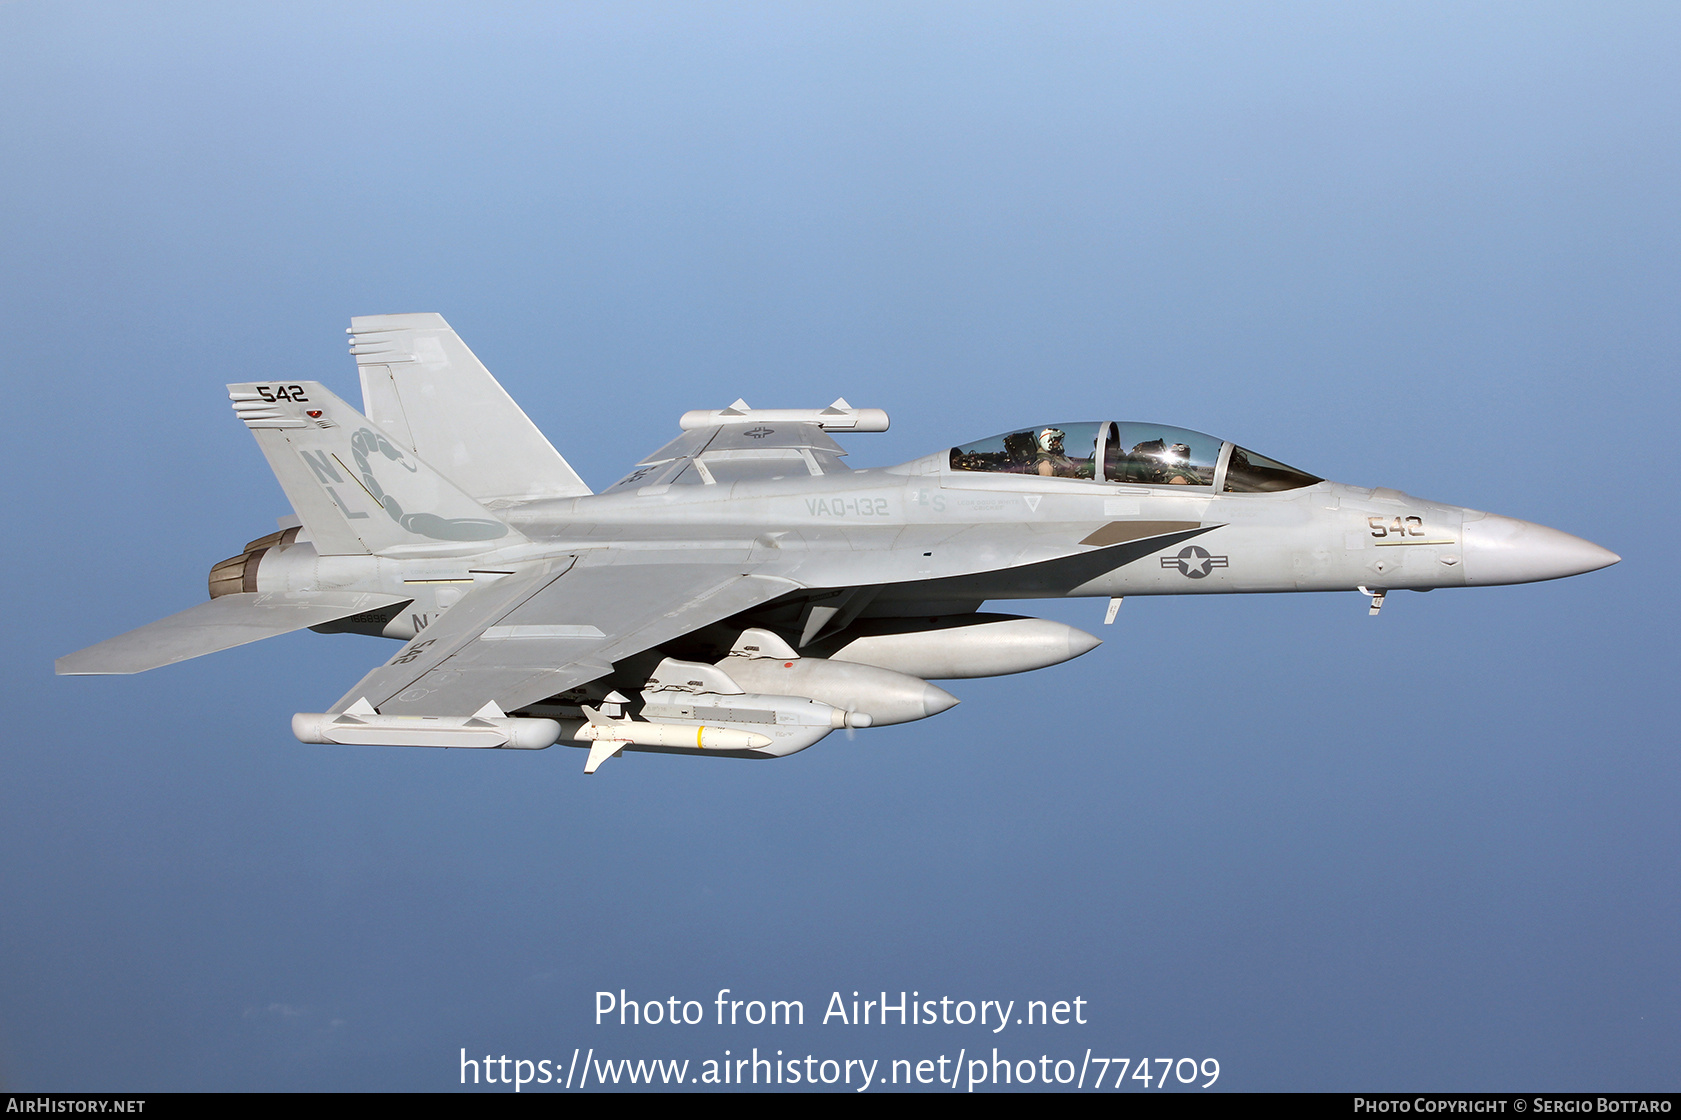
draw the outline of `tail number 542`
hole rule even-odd
[[[285,385],[257,385],[256,389],[259,395],[267,402],[288,401],[300,403],[307,403],[308,399],[302,387],[294,384],[289,386]]]
[[[1368,524],[1371,530],[1371,536],[1375,538],[1384,538],[1393,535],[1403,537],[1411,536],[1422,537],[1426,535],[1421,516],[1406,516],[1387,521],[1381,517],[1368,517]]]

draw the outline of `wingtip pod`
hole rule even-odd
[[[300,742],[315,744],[479,748],[544,749],[558,741],[562,727],[556,720],[532,718],[383,716],[354,708],[341,713],[296,713],[292,720],[292,732]]]
[[[795,423],[816,425],[826,431],[853,432],[886,432],[891,422],[883,409],[853,408],[841,397],[831,405],[823,409],[753,409],[740,399],[728,408],[719,410],[691,410],[680,416],[679,425],[685,431],[716,426],[753,423]]]

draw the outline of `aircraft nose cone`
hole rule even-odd
[[[1474,519],[1468,515],[1464,525],[1464,564],[1467,585],[1509,584],[1554,579],[1589,572],[1618,563],[1620,556],[1587,540],[1538,524],[1488,513]]]

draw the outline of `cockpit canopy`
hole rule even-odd
[[[1311,485],[1322,479],[1203,433],[1170,426],[1126,422],[1077,422],[1041,426],[1015,431],[951,449],[949,460],[951,470],[1034,475],[1149,485],[1217,487],[1223,492],[1244,493],[1283,491]]]

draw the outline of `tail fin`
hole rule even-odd
[[[403,446],[429,462],[473,498],[486,503],[590,495],[590,490],[439,314],[425,313],[358,317],[351,319],[352,351],[358,364],[367,415]]]
[[[526,539],[319,383],[240,383],[227,387],[236,413],[250,429],[320,554],[458,555],[522,542]]]

